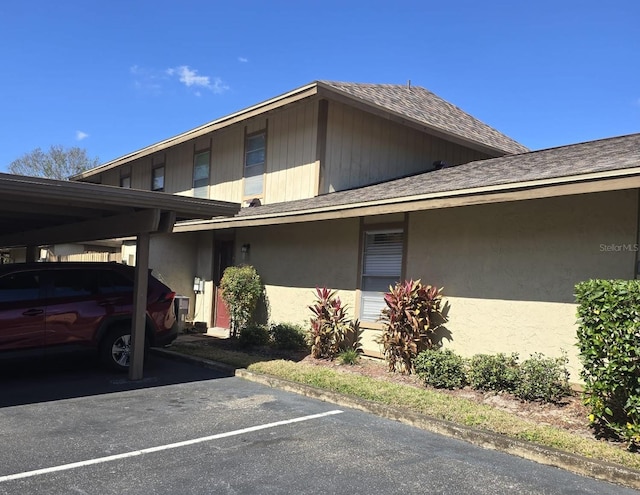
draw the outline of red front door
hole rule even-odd
[[[215,307],[214,326],[216,327],[228,329],[230,328],[230,317],[228,309],[226,305],[223,300],[220,288],[216,286],[215,291]]]

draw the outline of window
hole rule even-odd
[[[53,297],[79,297],[93,295],[97,290],[97,282],[92,281],[91,273],[86,270],[55,270],[52,275],[53,281]]]
[[[114,271],[108,270],[101,270],[96,273],[99,285],[98,289],[100,293],[105,295],[123,293],[130,293],[133,289],[134,282],[123,275]]]
[[[120,187],[125,188],[131,188],[131,178],[128,174],[127,176],[122,176],[120,179]]]
[[[385,307],[384,294],[393,285],[400,280],[402,273],[403,246],[404,238],[402,230],[386,230],[382,231],[373,231],[365,232],[362,265],[360,312],[361,321],[375,322],[379,319],[381,310]]]
[[[152,178],[151,191],[164,191],[164,183],[165,169],[164,165],[156,167],[152,169]]]
[[[263,175],[265,171],[266,147],[266,135],[264,131],[247,137],[246,142],[244,170],[244,196],[259,196],[263,194]]]
[[[5,277],[0,278],[0,303],[28,301],[37,300],[40,296],[40,284],[38,272],[24,272],[6,275]]]
[[[204,151],[206,152],[196,153],[194,160],[194,165],[193,182],[194,196],[207,198],[208,194],[210,159],[210,151]]]

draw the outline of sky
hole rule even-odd
[[[640,0],[469,0],[339,1],[273,0],[269,1],[163,0],[32,0],[0,2],[0,171],[6,171],[10,163],[36,148],[47,150],[50,146],[81,147],[103,163],[317,80],[405,84],[424,87],[528,147],[540,149],[640,132]]]

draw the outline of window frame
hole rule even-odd
[[[209,198],[209,189],[211,173],[211,151],[209,148],[194,152],[192,172],[192,181],[193,197]],[[206,178],[196,178],[196,174],[198,169],[198,157],[206,154],[208,156],[206,164]],[[197,181],[206,181],[206,183],[201,185],[196,185]],[[203,164],[199,165],[204,169]]]
[[[245,135],[243,166],[243,200],[255,198],[264,198],[265,177],[267,158],[267,129],[265,128],[258,131]],[[260,192],[247,192],[247,188],[248,178],[253,179],[257,178],[260,175]],[[251,153],[255,153],[262,150],[263,154],[263,160],[260,162],[249,164],[248,159]],[[250,141],[263,135],[263,146],[255,149],[249,149],[249,145]],[[263,168],[262,169],[261,173],[249,176],[247,172],[251,169],[256,169],[259,167]]]
[[[129,174],[125,175],[123,175],[120,177],[119,184],[121,188],[126,188],[130,189],[131,187],[131,175]],[[125,181],[128,181],[128,185],[125,185]]]
[[[160,164],[153,167],[151,173],[151,191],[161,192],[165,192],[165,164]],[[162,178],[162,187],[155,187],[155,183],[158,178]],[[162,175],[158,176],[155,173],[160,170],[162,170]]]
[[[368,308],[366,307],[364,299],[372,297],[372,292],[377,292],[380,298],[380,304],[382,310],[384,307],[384,302],[383,295],[387,288],[385,286],[385,291],[366,291],[365,289],[367,280],[395,279],[390,284],[403,280],[405,273],[406,252],[407,240],[407,228],[406,223],[396,224],[372,224],[362,225],[361,229],[360,246],[359,253],[358,288],[356,313],[358,318],[365,328],[382,329],[383,325],[375,320],[365,319],[365,312]],[[400,234],[400,259],[397,273],[378,274],[374,273],[365,273],[367,262],[367,237],[373,235],[379,235],[382,234]]]

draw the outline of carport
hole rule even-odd
[[[127,237],[136,237],[136,262],[132,330],[132,352],[129,377],[132,381],[143,378],[144,343],[150,236],[157,233],[171,233],[176,221],[203,219],[225,216],[232,216],[239,211],[241,205],[233,203],[81,182],[73,182],[0,173],[0,248],[27,247],[27,257],[34,261],[37,247],[52,244],[82,242]]]

